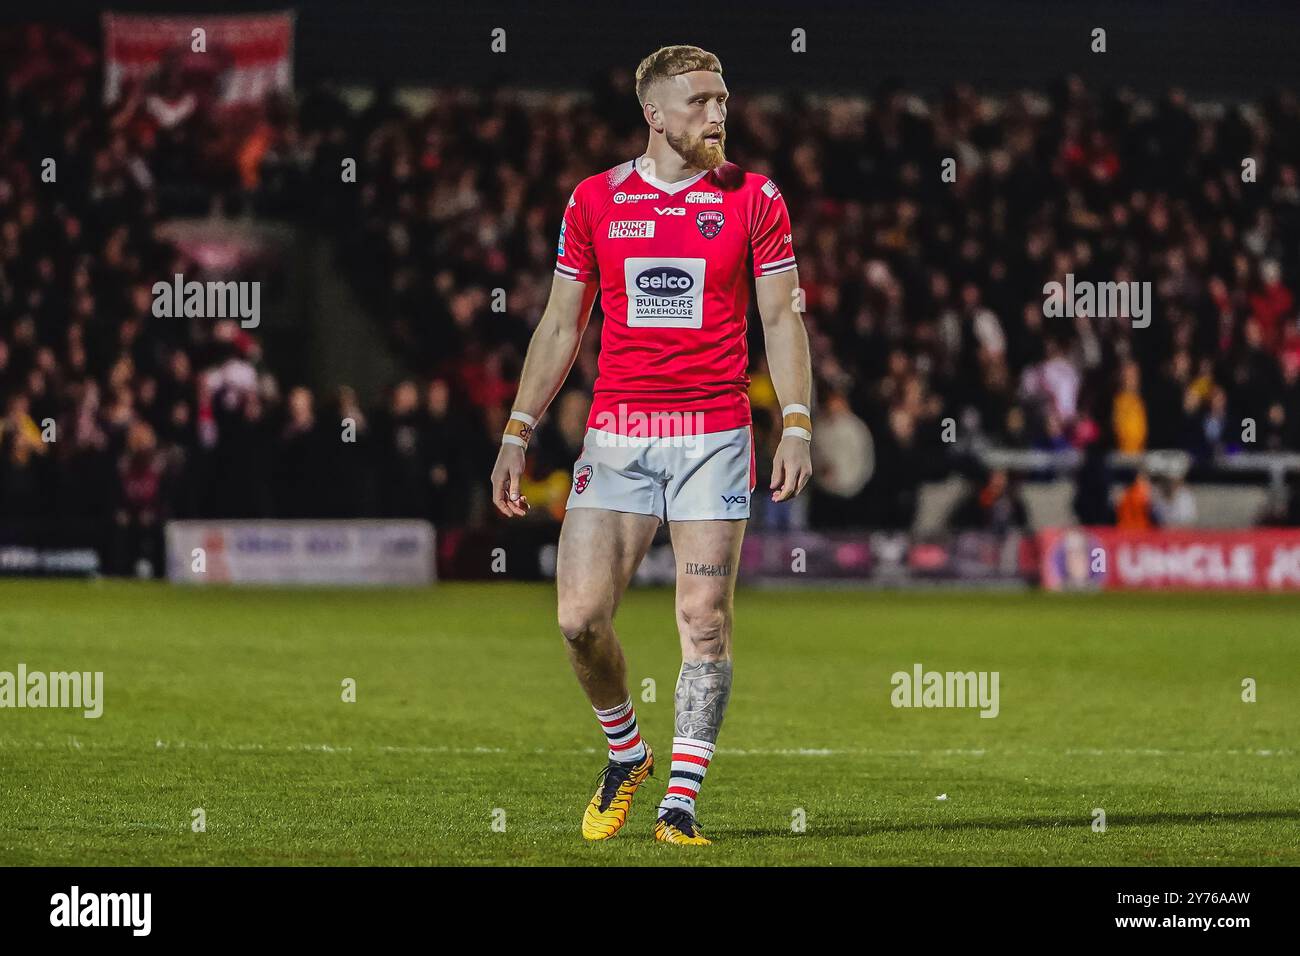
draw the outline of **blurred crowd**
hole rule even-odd
[[[963,86],[926,101],[887,81],[869,98],[735,97],[727,124],[729,157],[778,181],[791,209],[816,377],[818,482],[809,517],[813,523],[910,527],[921,482],[966,468],[975,498],[993,476],[969,464],[979,447],[1093,452],[1180,449],[1200,468],[1244,450],[1300,450],[1300,326],[1295,296],[1300,228],[1300,106],[1289,91],[1241,105],[1191,104],[1178,89],[1150,101],[1125,92],[1094,92],[1071,76],[1045,90],[991,99]],[[365,158],[357,209],[348,212],[348,266],[405,354],[418,357],[420,371],[454,381],[467,409],[494,434],[550,283],[555,228],[570,190],[583,177],[639,154],[645,141],[628,71],[617,71],[596,80],[591,97],[523,97],[506,92],[447,91],[418,111],[403,110],[382,92],[358,123],[341,109],[326,139],[338,154]],[[538,437],[534,476],[558,508],[578,436],[561,423],[578,421],[596,370],[598,313],[548,432]],[[1046,318],[1044,285],[1069,275],[1077,282],[1150,282],[1149,325],[1125,314]],[[750,321],[753,400],[764,465],[770,457],[777,400],[765,367],[759,323]],[[1130,511],[1111,501],[1104,454],[1089,454],[1075,511],[1109,524]],[[495,289],[505,290],[506,312],[490,308]],[[1159,521],[1159,488],[1143,513]],[[993,510],[1017,520],[1021,506]]]
[[[162,525],[168,518],[418,516],[455,524],[469,512],[464,455],[482,459],[491,446],[481,428],[468,434],[451,413],[451,383],[399,384],[373,409],[347,388],[322,396],[270,368],[258,333],[230,320],[155,317],[153,284],[179,274],[202,280],[203,265],[158,235],[158,225],[171,217],[249,211],[250,203],[294,194],[267,181],[293,130],[276,103],[259,115],[217,111],[210,77],[193,78],[173,63],[147,84],[130,85],[117,103],[102,104],[97,52],[68,33],[36,26],[0,33],[3,87],[0,91],[0,544],[31,541],[95,545],[111,573],[162,572]]]
[[[62,32],[35,27],[0,35],[0,514],[6,522],[100,520],[122,563],[150,553],[160,521],[173,516],[415,515],[450,525],[491,522],[486,481],[527,345],[550,290],[560,214],[578,180],[640,154],[646,139],[628,70],[598,76],[581,95],[443,88],[412,107],[383,87],[360,109],[324,87],[230,117],[213,108],[210,89],[173,64],[105,107],[97,51]],[[971,486],[950,517],[956,527],[1020,527],[1027,521],[1014,475],[973,465],[981,447],[1081,451],[1075,510],[1083,521],[1186,520],[1182,484],[1112,502],[1106,453],[1179,448],[1200,468],[1244,450],[1300,450],[1300,325],[1295,295],[1300,234],[1300,105],[1291,92],[1268,93],[1252,104],[1193,105],[1176,89],[1156,98],[1089,89],[1072,76],[1045,89],[988,98],[965,86],[925,99],[887,81],[863,98],[734,94],[726,127],[729,158],[778,182],[791,212],[816,380],[816,488],[792,508],[758,510],[759,524],[911,526],[921,483],[961,471]],[[152,282],[201,269],[154,232],[166,217],[194,213],[289,218],[337,236],[338,264],[410,373],[373,402],[350,391],[319,395],[268,366],[257,333],[232,323],[154,318]],[[597,368],[599,305],[571,376],[532,442],[527,490],[539,515],[561,514]],[[1044,284],[1076,281],[1152,283],[1151,324],[1136,329],[1129,315],[1046,318]],[[778,404],[763,355],[761,325],[750,315],[751,389],[762,488],[779,429]],[[344,159],[356,160],[356,183],[339,183]],[[57,181],[42,181],[44,159],[57,161]]]

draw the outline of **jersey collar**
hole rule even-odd
[[[708,174],[708,170],[702,171],[687,179],[672,183],[668,183],[642,171],[640,161],[642,157],[638,157],[633,163],[633,167],[642,180],[652,187],[668,194],[673,195],[693,185]]]

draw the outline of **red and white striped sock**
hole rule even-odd
[[[674,737],[670,778],[665,796],[659,807],[658,817],[662,817],[668,810],[677,809],[687,810],[694,817],[696,801],[716,746],[707,741],[685,737]]]
[[[594,709],[598,719],[606,735],[609,749],[609,759],[624,762],[640,762],[646,757],[646,749],[640,734],[634,710],[629,699],[617,707],[606,710]]]

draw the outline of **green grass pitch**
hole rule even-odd
[[[652,842],[653,810],[666,785],[678,651],[669,590],[631,590],[617,619],[643,733],[665,761],[638,795],[628,827],[612,841],[589,845],[580,838],[579,819],[604,759],[599,730],[563,656],[551,586],[515,584],[446,584],[414,591],[182,589],[138,582],[0,582],[0,669],[104,671],[104,714],[97,721],[68,710],[0,709],[0,865],[515,864],[1300,865],[1300,599],[1276,596],[975,594],[741,590],[737,595],[735,691],[699,807],[711,848],[669,847]],[[920,662],[926,669],[1000,672],[1000,715],[982,720],[974,710],[893,708],[890,675]],[[1240,699],[1246,677],[1258,681],[1257,703]],[[341,700],[344,678],[356,680],[356,703]],[[1106,832],[1093,831],[1093,808],[1106,811]],[[656,681],[656,701],[640,701],[646,678]],[[205,811],[206,833],[191,829],[194,809]]]

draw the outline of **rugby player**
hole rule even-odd
[[[560,230],[553,291],[529,346],[512,412],[491,477],[493,503],[506,516],[523,516],[529,505],[519,491],[529,437],[571,370],[598,291],[604,317],[593,403],[564,518],[557,559],[558,623],[570,661],[608,742],[608,759],[582,820],[582,835],[592,841],[612,837],[625,825],[635,792],[653,770],[656,756],[641,735],[627,685],[625,658],[612,623],[621,598],[661,524],[668,524],[676,565],[676,621],[683,661],[675,691],[675,725],[668,785],[654,827],[654,839],[673,844],[706,845],[695,806],[714,751],[732,688],[733,600],[740,550],[756,479],[748,388],[746,322],[752,276],[771,377],[783,410],[783,432],[772,465],[771,499],[780,503],[800,493],[811,476],[810,357],[798,300],[798,278],[789,216],[779,188],[765,176],[741,170],[725,158],[728,91],[718,57],[695,46],[667,46],[644,58],[636,73],[636,92],[649,133],[646,153],[580,182],[569,199]]]

